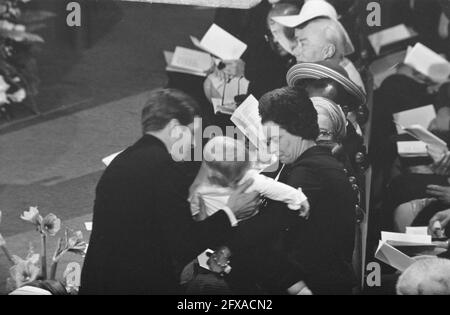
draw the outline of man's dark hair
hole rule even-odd
[[[142,111],[142,127],[144,132],[158,131],[164,129],[172,119],[177,119],[182,125],[186,126],[192,123],[196,115],[199,115],[199,109],[196,101],[188,95],[178,90],[172,89],[157,89],[150,92],[144,108]]]
[[[273,122],[291,134],[307,140],[315,140],[319,137],[318,115],[316,110],[306,91],[296,87],[287,87],[275,90],[264,95],[260,100],[259,111],[262,119],[262,123]]]

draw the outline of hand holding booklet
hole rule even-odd
[[[425,143],[427,146],[432,147],[437,150],[444,152],[444,153],[448,151],[447,143],[438,137],[433,134],[429,131],[420,125],[411,125],[413,126],[405,127],[403,128],[407,133],[419,140]]]
[[[405,59],[404,63],[409,66],[426,76],[436,83],[442,83],[450,79],[450,63],[443,57],[422,44],[418,42],[408,53]]]
[[[198,76],[206,77],[213,64],[213,58],[208,54],[203,52],[181,47],[177,47],[173,53],[165,51],[164,54],[167,64],[166,71],[176,72],[195,75]]]

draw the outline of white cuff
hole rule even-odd
[[[228,215],[230,222],[230,223],[232,227],[236,227],[238,224],[238,219],[237,221],[236,217],[232,211],[229,207],[224,207],[222,210]]]

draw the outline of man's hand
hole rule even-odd
[[[450,205],[450,187],[439,186],[435,185],[428,185],[427,188],[426,193],[432,197],[433,197],[447,205]]]
[[[431,231],[433,231],[437,222],[439,222],[443,230],[444,229],[448,226],[448,225],[450,222],[450,210],[446,210],[438,213],[430,220],[430,224],[429,227]]]
[[[252,193],[246,194],[245,192],[253,183],[253,179],[250,179],[244,183],[244,184],[237,188],[235,192],[233,192],[229,199],[227,206],[232,210],[238,220],[244,220],[249,218],[253,216],[257,213],[258,209],[261,200],[258,193]]]

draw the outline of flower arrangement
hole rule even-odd
[[[85,257],[84,256],[87,250],[87,243],[83,241],[83,236],[81,231],[74,231],[66,227],[63,236],[58,239],[57,246],[52,258],[50,273],[48,273],[47,262],[47,238],[56,236],[60,231],[62,226],[61,221],[57,216],[51,213],[45,216],[41,215],[37,207],[30,207],[29,210],[24,212],[20,218],[24,221],[33,225],[40,236],[41,240],[41,254],[36,254],[31,244],[25,259],[11,254],[7,248],[5,240],[0,233],[0,247],[3,252],[12,266],[10,269],[10,277],[7,281],[8,291],[12,291],[33,282],[37,280],[56,280],[57,269],[60,261],[67,253],[71,253]],[[0,210],[0,224],[2,214]]]
[[[30,0],[0,0],[0,116],[6,116],[6,118],[11,118],[9,107],[14,104],[22,103],[29,97],[34,97],[37,93],[37,88],[39,83],[36,62],[33,56],[33,49],[37,43],[43,43],[44,41],[40,36],[30,32],[35,31],[42,26],[42,21],[55,15],[51,13],[43,11],[23,11],[26,5]]]

